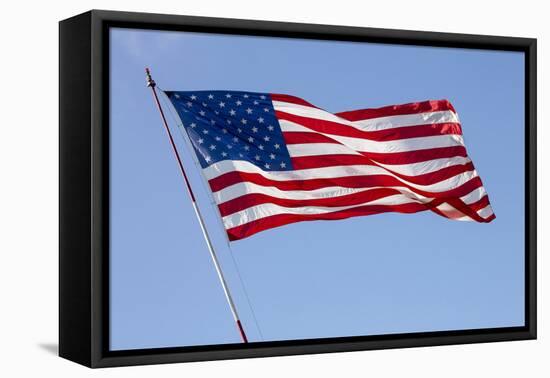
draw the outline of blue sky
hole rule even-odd
[[[144,68],[149,66],[158,85],[164,90],[237,90],[294,94],[332,112],[433,99],[450,99],[459,114],[468,151],[482,178],[497,217],[492,223],[454,222],[428,212],[409,215],[386,214],[335,221],[303,222],[263,232],[244,240],[228,243],[206,186],[170,111],[167,115],[250,341],[263,341],[516,326],[524,325],[524,185],[523,53],[290,39],[111,29],[111,142],[110,345],[112,350],[231,343],[240,341],[149,88],[145,86]]]

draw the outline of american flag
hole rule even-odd
[[[448,100],[429,101],[334,113],[323,110],[300,98],[291,95],[232,91],[167,91],[166,94],[174,106],[190,139],[221,215],[223,224],[230,240],[243,239],[261,231],[300,221],[341,219],[387,212],[410,213],[429,210],[449,219],[482,222],[490,222],[495,218],[485,189],[466,151],[458,115]]]

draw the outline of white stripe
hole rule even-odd
[[[468,194],[460,198],[464,203],[468,205],[478,201],[479,200],[484,197],[487,193],[484,187],[482,186],[478,188],[477,188]]]
[[[476,212],[484,219],[486,219],[490,216],[494,214],[490,205],[489,205],[484,208]],[[463,216],[465,217],[462,217],[454,219],[452,220],[465,221],[473,221],[473,219],[468,216]]]
[[[469,216],[465,215],[460,211],[453,206],[447,203],[444,203],[436,207],[439,210],[444,214],[450,218],[454,220],[467,221],[472,221],[472,220]],[[459,215],[463,215],[461,217],[457,216]]]
[[[357,127],[365,131],[373,131],[399,127],[404,127],[422,125],[444,123],[461,123],[456,113],[449,110],[444,111],[438,111],[403,115],[389,116],[357,121],[353,121],[356,126]]]
[[[286,191],[270,186],[268,187],[248,182],[240,182],[213,193],[216,204],[220,204],[245,195],[254,193],[263,194],[282,199],[291,199],[302,200],[326,198],[332,198],[341,196],[371,190],[366,188],[347,188],[339,186],[326,187],[312,190],[300,190]]]
[[[453,206],[447,203],[443,203],[439,205],[436,208],[441,211],[445,213],[447,213],[457,211]]]
[[[335,154],[342,154],[355,155],[359,152],[384,153],[412,152],[420,150],[449,147],[463,146],[463,137],[459,135],[441,135],[437,136],[414,138],[392,141],[378,142],[361,139],[337,136],[331,136],[331,138],[344,144],[322,143],[288,144],[287,148],[291,157],[313,156],[319,156]]]
[[[319,109],[307,106],[283,102],[277,101],[272,101],[274,107],[276,111],[281,111],[286,113],[305,117],[318,119],[341,123],[342,124],[354,127],[356,127],[353,122],[344,119],[326,111]]]
[[[474,221],[470,216],[465,215],[460,211],[448,203],[444,203],[436,207],[445,214],[451,216],[453,220],[464,221]],[[485,207],[477,211],[477,213],[481,218],[486,219],[494,213],[490,204]],[[457,214],[462,214],[463,216],[457,218]]]
[[[464,217],[454,218],[451,220],[456,221],[464,221],[468,222],[472,221],[473,222],[474,220],[468,216],[462,216]]]
[[[453,220],[464,221],[473,221],[472,218],[464,214],[453,206],[447,203],[444,203],[436,207],[445,214],[453,218]],[[471,204],[479,200],[487,194],[485,189],[482,185],[481,187],[475,189],[471,192],[464,196],[459,198],[467,205]],[[480,211],[485,210],[487,207],[478,212],[479,215],[485,218],[485,216],[481,215]],[[462,217],[457,217],[457,214],[462,214]],[[492,212],[488,214],[490,216]]]
[[[289,121],[281,119],[278,119],[279,123],[283,132],[307,132],[320,133],[309,128],[305,126]],[[331,134],[324,134],[322,135],[326,135],[330,137],[333,135]]]
[[[305,180],[315,178],[329,178],[349,176],[370,174],[383,172],[391,174],[391,172],[409,176],[413,176],[433,172],[451,166],[470,163],[470,159],[466,157],[455,157],[447,159],[448,158],[435,159],[430,161],[410,164],[396,165],[384,165],[380,164],[382,168],[368,165],[358,165],[326,167],[287,171],[265,171],[253,164],[247,161],[238,161],[224,160],[211,165],[203,169],[203,173],[208,181],[229,172],[236,171],[248,173],[257,173],[269,179],[280,181]],[[390,171],[384,169],[388,166]]]
[[[366,205],[395,205],[418,202],[399,194],[397,195],[389,196],[372,201],[350,206],[334,207],[310,206],[295,208],[289,208],[269,203],[254,206],[227,216],[222,218],[225,228],[228,229],[267,217],[279,214],[324,214]]]
[[[389,170],[389,171],[408,176],[415,176],[436,171],[445,168],[453,166],[466,164],[471,162],[471,158],[467,157],[457,156],[455,157],[435,159],[422,162],[406,164],[396,165],[377,163],[380,166]]]
[[[430,202],[433,198],[426,197],[416,193],[405,187],[395,186],[379,186],[367,188],[348,188],[337,186],[327,187],[311,190],[298,190],[286,191],[273,187],[268,187],[248,182],[241,182],[225,188],[213,194],[215,201],[218,205],[242,196],[255,193],[268,195],[276,198],[298,200],[303,200],[329,198],[333,198],[361,192],[365,192],[378,189],[394,189],[399,191],[404,195],[410,198],[413,198],[424,203]]]
[[[491,205],[487,205],[486,207],[477,211],[478,215],[480,215],[483,219],[487,219],[490,216],[494,214],[492,209]],[[466,216],[459,218],[455,219],[455,220],[464,221],[472,221],[474,220],[467,216]]]
[[[491,205],[487,205],[487,206],[477,212],[481,217],[485,219],[492,215],[493,213],[493,211]]]
[[[357,121],[349,121],[324,110],[307,106],[278,101],[273,101],[273,105],[275,110],[299,116],[329,121],[351,126],[364,131],[377,131],[391,128],[404,127],[428,124],[447,123],[460,123],[457,114],[449,110],[412,114],[389,116]]]
[[[290,121],[279,120],[283,132],[287,132],[290,130],[296,131],[297,129],[302,128],[300,131],[318,134],[326,136],[333,140],[338,142],[352,150],[352,152],[358,151],[380,153],[409,152],[419,150],[446,147],[464,146],[464,141],[462,135],[450,134],[440,135],[384,141],[375,141],[366,139],[349,137],[323,133],[318,132]],[[325,145],[331,143],[307,143],[305,144],[288,144],[287,147],[291,157],[305,155],[294,155],[294,151],[301,146],[324,145],[316,152],[311,146],[311,155],[324,155]]]
[[[217,204],[219,204],[247,194],[255,193],[264,194],[279,198],[300,199],[306,199],[308,193],[312,193],[308,198],[323,198],[340,195],[350,194],[356,192],[353,189],[360,191],[367,188],[347,188],[339,186],[333,186],[321,188],[309,191],[307,190],[282,190],[272,186],[266,186],[244,181],[226,187],[213,193],[214,198]],[[420,199],[427,199],[423,195],[417,194],[406,188],[405,184],[416,189],[436,194],[442,192],[453,189],[467,182],[476,176],[475,170],[454,176],[450,178],[431,185],[417,185],[400,180],[404,186],[391,186],[391,188],[395,188],[407,193],[412,197]]]
[[[308,144],[287,145],[288,151],[291,157],[313,156],[330,155],[334,154],[355,155],[361,155],[360,153],[346,146],[338,144],[328,143],[312,143]]]

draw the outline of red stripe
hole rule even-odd
[[[310,107],[317,108],[317,107],[303,99],[295,96],[284,94],[271,94],[271,100],[273,101],[277,101],[291,103]]]
[[[460,218],[464,216],[469,216],[472,220],[483,223],[487,223],[491,222],[495,218],[494,214],[486,218],[483,218],[476,213],[490,204],[488,196],[484,195],[482,198],[475,202],[467,205],[459,198],[451,198],[441,202],[445,202],[452,206],[456,210],[449,211],[448,209],[444,212],[438,209],[431,209],[436,213],[447,218],[452,219],[456,219]]]
[[[467,153],[465,147],[461,146],[454,146],[450,147],[445,147],[422,150],[417,150],[413,153],[409,152],[384,153],[362,152],[361,155],[348,155],[342,154],[311,156],[295,157],[291,158],[294,170],[302,169],[317,168],[333,166],[356,165],[364,164],[367,165],[373,165],[373,161],[376,163],[392,165],[410,164],[442,158],[459,157],[467,157]]]
[[[415,203],[410,203],[399,205],[368,205],[329,213],[319,214],[279,214],[267,217],[238,226],[227,230],[227,233],[230,240],[237,240],[245,238],[262,231],[272,228],[277,227],[296,222],[318,220],[331,220],[344,219],[352,217],[369,215],[387,212],[412,213],[427,210],[427,206]]]
[[[467,205],[465,204],[467,206],[477,212],[478,211],[484,208],[490,204],[488,195],[484,195],[481,199],[477,200],[477,201]]]
[[[351,126],[336,122],[294,115],[280,111],[275,111],[277,118],[293,122],[320,133],[349,137],[378,141],[386,141],[413,138],[442,135],[462,135],[462,130],[459,123],[449,123],[427,124],[420,125],[399,127],[375,131],[365,131]]]
[[[355,110],[337,113],[334,114],[350,121],[364,120],[381,117],[411,114],[415,114],[427,112],[441,111],[445,111],[449,110],[456,113],[455,109],[448,100],[431,100],[429,101],[417,102],[400,105],[395,105],[372,109],[367,109]]]
[[[236,171],[232,171],[210,180],[209,183],[212,191],[216,192],[226,187],[242,182],[250,182],[258,185],[275,187],[281,190],[312,190],[326,187],[339,186],[350,188],[365,188],[383,186],[381,187],[394,186],[405,187],[416,193],[430,198],[455,197],[459,197],[467,194],[481,185],[481,181],[478,176],[475,177],[458,187],[445,191],[436,193],[424,191],[413,187],[393,177],[385,175],[352,176],[344,177],[303,180],[285,181],[279,181],[271,180],[257,173],[248,173]]]
[[[378,188],[361,192],[340,196],[325,198],[308,199],[304,200],[280,198],[258,193],[247,194],[237,198],[228,201],[218,205],[221,216],[226,216],[253,206],[268,203],[274,204],[289,208],[293,208],[311,206],[324,206],[329,207],[350,206],[364,203],[400,193],[398,190],[390,188]]]
[[[390,177],[392,176],[378,174],[376,175],[350,176],[345,176],[334,178],[317,179],[282,181],[272,180],[258,173],[249,173],[237,171],[231,171],[210,180],[210,185],[213,191],[221,190],[225,187],[244,181],[258,183],[259,185],[270,186],[287,185],[278,183],[299,182],[310,182],[316,180],[315,182],[323,182],[337,180],[342,180],[346,179],[352,181],[359,180],[364,177]],[[437,183],[460,174],[474,170],[473,163],[469,162],[464,164],[459,164],[447,167],[431,172],[414,176],[409,176],[389,171],[405,182],[418,185],[428,185]]]
[[[371,132],[365,132],[354,129],[361,134],[369,134],[368,136],[362,135],[351,136],[347,131],[341,130],[331,132],[311,129],[320,133],[301,131],[284,131],[283,135],[287,144],[318,143],[334,143],[345,144],[331,138],[332,135],[337,136],[342,136],[383,142],[400,140],[412,138],[427,137],[443,135],[462,135],[461,131],[460,124],[452,123],[444,123],[440,124],[435,124],[405,127]],[[322,134],[332,134],[330,136]]]
[[[472,208],[467,205],[459,198],[452,198],[446,201],[447,202],[452,206],[461,212],[468,216],[475,221],[479,222],[484,223],[490,222],[490,220],[488,221],[483,218]]]
[[[344,210],[329,213],[319,214],[279,214],[267,217],[238,226],[227,230],[228,235],[230,240],[237,240],[245,238],[262,231],[292,223],[304,221],[321,220],[331,220],[344,219],[352,217],[370,215],[387,212],[412,213],[428,210],[430,210],[444,217],[451,218],[435,207],[444,202],[450,202],[443,199],[436,199],[427,204],[412,203],[397,205],[366,205]],[[489,223],[497,217],[493,214],[485,219],[480,217],[477,213],[472,213],[475,209],[471,206],[466,205],[461,201],[463,205],[453,204],[453,206],[458,208],[473,219],[483,223]],[[487,195],[477,202],[488,202]]]

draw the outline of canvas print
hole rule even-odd
[[[228,344],[521,327],[525,325],[525,183],[524,54],[520,52],[170,31],[110,28],[109,65],[109,183],[109,348],[113,351]]]

